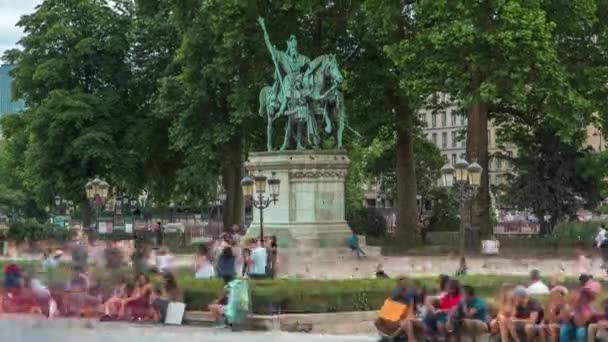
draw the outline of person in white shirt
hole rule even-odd
[[[162,246],[159,251],[159,252],[156,257],[156,264],[158,269],[160,273],[165,273],[170,271],[172,267],[172,260],[173,258],[171,254],[170,254],[167,246]]]
[[[608,244],[604,243],[606,242],[606,236],[607,232],[605,228],[604,224],[601,224],[597,234],[595,237],[595,247],[599,249],[601,254],[602,262],[601,268],[607,270],[608,273]]]
[[[527,293],[530,295],[542,295],[549,294],[550,290],[548,286],[541,281],[540,272],[537,270],[532,270],[530,274],[531,282],[527,289]]]
[[[255,278],[263,278],[267,276],[266,270],[268,255],[267,249],[264,247],[263,242],[258,242],[254,240],[253,242],[256,246],[251,253],[252,265],[249,273],[250,277]]]
[[[596,248],[601,248],[606,238],[606,231],[603,224],[601,224],[597,234],[595,238],[596,246]]]

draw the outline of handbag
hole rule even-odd
[[[408,305],[400,303],[395,301],[390,298],[387,298],[384,303],[381,309],[379,314],[379,318],[387,322],[396,323],[400,321],[407,316],[408,312]]]

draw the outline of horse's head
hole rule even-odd
[[[329,54],[325,62],[327,63],[325,69],[328,74],[328,75],[332,80],[334,83],[338,84],[342,83],[343,79],[343,77],[338,66],[336,59],[335,54]]]

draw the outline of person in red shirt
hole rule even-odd
[[[431,307],[424,320],[425,327],[428,333],[434,336],[439,334],[445,338],[449,337],[448,322],[449,317],[453,315],[457,308],[461,300],[461,294],[460,285],[457,280],[449,280],[447,287],[447,294],[443,296],[439,299],[436,307]]]

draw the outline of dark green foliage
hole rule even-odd
[[[19,221],[10,224],[7,236],[9,238],[19,242],[28,241],[35,241],[50,240],[60,242],[68,241],[69,235],[69,230],[55,227],[49,224],[42,224],[34,220],[29,220],[27,221]]]
[[[386,222],[382,213],[374,208],[357,208],[353,209],[348,209],[346,215],[346,219],[351,229],[357,234],[375,237],[383,237],[386,233]]]

